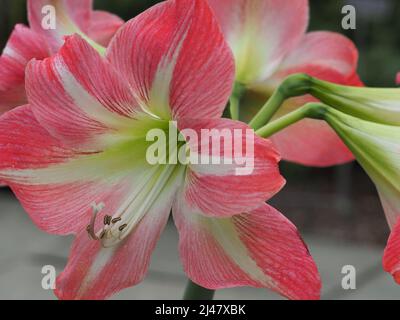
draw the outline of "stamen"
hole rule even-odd
[[[104,222],[103,232],[99,232],[96,234],[100,237],[101,245],[105,248],[110,248],[115,246],[125,239],[140,222],[154,203],[170,182],[171,178],[176,178],[182,174],[183,179],[183,169],[176,172],[176,167],[172,165],[173,166],[159,167],[155,168],[148,172],[146,172],[140,182],[140,184],[123,202],[115,213],[110,216],[104,216]]]
[[[94,240],[99,240],[98,236],[96,235],[95,228],[95,224],[98,213],[104,208],[104,204],[97,205],[95,202],[93,205],[92,203],[92,217],[90,221],[90,223],[87,227],[86,230],[88,233],[90,238],[91,238]]]

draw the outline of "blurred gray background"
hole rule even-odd
[[[294,222],[304,236],[319,266],[324,282],[323,299],[400,299],[400,289],[382,269],[381,260],[383,251],[389,232],[374,186],[359,166],[354,163],[339,167],[324,169],[307,168],[283,162],[281,169],[289,184],[271,203]],[[357,0],[349,1],[327,0],[311,0],[311,30],[328,30],[342,33],[353,39],[360,51],[360,65],[359,72],[363,81],[369,86],[394,86],[395,73],[400,70],[400,0]],[[41,286],[41,268],[45,265],[54,265],[60,272],[65,264],[71,239],[46,235],[35,228],[9,190],[3,187],[0,191],[0,299],[54,299],[52,292],[43,290]],[[181,297],[185,283],[177,252],[177,235],[171,222],[154,256],[149,276],[140,286],[125,291],[116,297],[123,299],[177,299]],[[0,49],[4,44],[15,23],[26,21],[25,0],[0,0]],[[116,13],[127,20],[158,1],[150,0],[95,0],[96,7]],[[275,299],[279,297],[264,290],[244,288],[220,291],[216,296],[220,299]],[[353,4],[357,10],[357,30],[345,31],[341,28],[341,8],[346,4]],[[346,291],[341,288],[342,270],[343,265],[354,265],[357,270],[357,290]]]

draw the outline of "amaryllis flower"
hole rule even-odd
[[[176,0],[160,3],[124,25],[112,41],[104,58],[79,36],[69,37],[57,55],[42,61],[32,61],[27,68],[27,93],[30,104],[13,110],[1,117],[0,150],[0,178],[7,181],[35,223],[45,231],[59,235],[76,234],[68,265],[57,281],[56,296],[65,299],[103,299],[122,289],[140,282],[147,272],[151,254],[172,210],[180,235],[180,251],[185,271],[193,281],[207,288],[214,289],[245,285],[270,288],[289,298],[310,299],[319,297],[320,281],[316,267],[295,227],[278,212],[263,202],[281,189],[284,183],[278,169],[279,156],[269,141],[254,136],[254,169],[251,175],[236,175],[239,165],[206,164],[150,164],[145,157],[150,145],[145,136],[152,128],[170,134],[170,121],[175,120],[180,133],[189,128],[197,132],[206,129],[234,131],[248,129],[245,124],[220,118],[232,89],[234,74],[234,60],[210,8],[205,0]],[[202,143],[212,147],[199,150],[203,155],[222,156],[214,147],[217,137]],[[191,150],[197,143],[183,140]],[[245,135],[236,143],[244,148]]]
[[[358,51],[352,42],[342,35],[330,32],[315,32],[305,33],[307,28],[309,15],[308,0],[208,0],[217,15],[227,40],[234,52],[236,63],[236,81],[250,90],[259,91],[266,97],[270,96],[286,76],[301,72],[333,82],[350,85],[361,85],[360,81],[356,73],[358,58]],[[320,166],[326,166],[344,163],[353,159],[352,155],[333,131],[323,122],[316,120],[306,119],[275,135],[272,139],[285,159],[305,165]],[[276,116],[280,117],[301,106],[311,99],[292,99],[285,104]],[[247,111],[241,110],[242,114]]]
[[[396,78],[396,82],[399,86],[400,84],[400,71],[399,73],[397,73]]]
[[[384,266],[385,270],[393,275],[396,281],[400,284],[400,181],[400,159],[399,155],[400,143],[400,126],[377,123],[360,119],[330,108],[323,114],[327,121],[347,144],[375,184],[379,193],[389,225],[392,231],[385,253],[384,260]]]
[[[106,12],[92,10],[92,0],[28,0],[28,15],[30,28],[20,24],[16,26],[0,58],[0,114],[16,106],[27,104],[24,85],[25,81],[25,67],[32,58],[43,59],[57,52],[64,42],[64,37],[75,33],[79,34],[101,50],[102,46],[107,46],[111,38],[124,22],[116,16]],[[49,20],[54,12],[55,29],[48,29],[46,23],[51,27]],[[47,10],[49,5],[56,10],[51,11]]]

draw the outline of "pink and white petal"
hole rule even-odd
[[[0,117],[0,126],[3,130],[0,130],[0,165],[1,175],[5,177],[5,170],[22,170],[36,168],[43,168],[53,164],[63,163],[67,159],[73,157],[73,151],[66,148],[56,139],[49,135],[47,131],[43,129],[34,116],[30,106],[26,105],[14,109]]]
[[[132,181],[122,180],[119,182],[114,179],[106,179],[86,182],[82,181],[59,183],[38,184],[36,185],[31,184],[10,182],[9,185],[16,196],[36,226],[47,233],[59,235],[68,235],[75,234],[89,225],[93,212],[93,205],[105,204],[107,206],[103,213],[112,214],[118,210],[121,204],[129,195],[132,190]]]
[[[156,202],[152,206],[129,236],[115,247],[103,248],[100,243],[89,239],[86,231],[80,232],[74,243],[67,267],[58,278],[55,293],[61,299],[104,299],[126,288],[137,284],[142,281],[147,272],[150,261],[151,255],[161,234],[168,220],[176,189],[171,188]]]
[[[386,248],[384,254],[383,262],[384,270],[392,275],[395,281],[400,285],[400,217],[392,230],[392,231]]]
[[[184,117],[197,118],[220,118],[231,93],[234,77],[234,63],[232,54],[224,39],[217,22],[206,1],[202,0],[172,0],[160,3],[125,24],[117,34],[111,43],[108,49],[107,57],[120,73],[124,74],[142,102],[153,113],[164,119],[170,118],[179,119]]]
[[[42,40],[40,36],[24,25],[19,24],[15,26],[15,28],[10,37],[6,45],[0,58],[0,114],[13,108],[14,107],[26,104],[25,83],[25,69],[28,62],[34,58],[39,59],[43,59],[48,56],[48,52],[42,47]]]
[[[178,127],[188,142],[191,154],[191,163],[187,172],[187,179],[183,193],[184,198],[191,210],[197,210],[208,216],[229,216],[258,207],[261,203],[275,195],[284,186],[285,181],[279,172],[278,164],[280,157],[270,141],[256,136],[253,130],[243,123],[226,119],[217,120],[190,120],[178,122]],[[190,139],[193,132],[200,139]]]
[[[115,15],[105,11],[93,11],[91,15],[91,23],[88,32],[88,36],[96,42],[104,47],[107,47],[113,37],[119,28],[123,25],[124,21],[122,19]]]
[[[237,80],[248,85],[257,82],[265,80],[275,72],[286,55],[298,45],[304,34],[308,24],[309,8],[307,0],[266,0],[262,1],[256,0],[208,0],[215,12],[222,27],[224,33],[234,53],[236,61]]]
[[[139,163],[127,155],[123,158],[117,154],[92,154],[84,152],[79,152],[66,146],[59,140],[50,135],[35,118],[29,106],[24,106],[15,109],[3,115],[0,120],[0,181],[7,183],[13,190],[32,219],[38,227],[50,233],[59,234],[71,234],[83,229],[90,221],[93,203],[102,203],[106,205],[105,213],[114,214],[127,197],[131,197],[144,177],[148,166]]]
[[[275,209],[265,204],[252,212],[222,219],[210,218],[188,212],[183,202],[176,202],[173,209],[174,219],[180,235],[180,253],[185,271],[192,281],[208,289],[219,289],[246,286],[270,289],[290,299],[316,299],[320,298],[321,283],[317,268],[308,250],[294,225]]]
[[[61,169],[64,164],[78,155],[71,150],[64,147],[60,141],[52,137],[46,130],[42,128],[33,115],[29,106],[22,106],[11,111],[1,117],[0,124],[2,129],[0,133],[0,180],[9,184],[35,223],[42,229],[52,233],[63,234],[68,234],[75,231],[88,222],[91,215],[91,203],[96,202],[110,202],[103,195],[107,194],[106,184],[102,185],[88,182],[66,182],[62,184],[62,180],[68,181],[67,176],[68,172]],[[55,176],[58,165],[60,172]],[[76,175],[72,171],[69,175]]]
[[[22,106],[11,111],[2,116],[0,122],[1,129],[0,134],[0,180],[12,186],[14,185],[18,195],[19,186],[29,175],[29,171],[34,168],[38,169],[61,163],[73,156],[72,152],[62,147],[60,143],[49,135],[47,131],[43,130],[34,117],[29,106]],[[64,205],[73,202],[73,198],[67,200],[71,193],[63,195],[65,203],[61,204],[58,209],[60,217],[63,219],[62,224],[68,217],[63,218]],[[46,229],[45,222],[40,222],[39,216],[27,208],[30,213],[33,220],[42,228]],[[39,192],[37,199],[30,200],[35,201],[38,206],[43,199],[43,195]],[[24,203],[25,194],[21,192],[21,199]],[[44,216],[44,221],[46,220],[46,216]],[[42,206],[46,205],[42,202]]]
[[[76,33],[80,34],[85,33],[90,29],[93,0],[28,0],[28,17],[31,28],[46,39],[47,45],[52,53],[56,53],[63,43],[65,35],[70,35]],[[55,18],[56,24],[55,29],[49,28],[43,28],[42,23],[48,19],[52,13],[55,13]],[[53,8],[53,11],[49,11],[49,8]]]
[[[337,72],[345,78],[348,78],[355,73],[357,68],[359,55],[356,47],[352,41],[344,36],[337,33],[329,32],[312,32],[305,35],[300,43],[285,59],[280,66],[280,72],[293,73],[299,72],[298,70],[306,70],[310,71],[314,68],[327,69],[331,69]]]
[[[131,128],[134,119],[140,110],[133,93],[115,71],[108,61],[100,56],[85,40],[76,35],[67,38],[66,43],[56,55],[43,61],[33,61],[27,66],[26,85],[27,95],[36,117],[41,124],[55,137],[62,139],[64,143],[75,147],[98,143],[99,136],[119,130]],[[97,151],[98,146],[93,146],[92,151]]]
[[[112,160],[101,164],[96,158],[89,162],[80,161],[75,172],[70,169],[74,167],[53,166],[48,170],[32,170],[35,174],[27,175],[27,171],[21,170],[15,179],[11,179],[9,174],[6,180],[35,224],[41,229],[52,234],[64,235],[75,234],[84,229],[90,223],[93,213],[93,205],[105,205],[97,221],[101,225],[105,214],[112,216],[118,213],[124,212],[130,207],[134,197],[143,195],[143,181],[149,183],[147,179],[152,172],[147,166],[137,166],[129,171],[124,169],[118,174],[106,170],[112,165]],[[21,181],[21,177],[25,174],[25,181]],[[97,175],[93,171],[97,171]]]

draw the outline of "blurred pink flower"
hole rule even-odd
[[[329,32],[314,32],[306,33],[309,17],[309,4],[307,0],[208,0],[216,14],[226,38],[234,53],[236,64],[236,80],[251,90],[259,91],[266,95],[271,95],[286,76],[296,73],[305,73],[318,78],[336,83],[357,86],[362,85],[356,71],[358,60],[358,51],[352,42],[340,34]],[[318,120],[306,119],[273,136],[272,140],[278,148],[284,159],[305,165],[316,166],[327,166],[345,163],[354,159],[351,153],[328,125]],[[298,98],[290,100],[282,107],[276,117],[281,117],[313,99]]]
[[[107,46],[111,38],[123,23],[121,19],[114,15],[106,12],[92,10],[92,0],[28,0],[28,16],[30,28],[21,24],[16,25],[14,30],[0,58],[0,114],[13,108],[27,103],[25,88],[25,68],[28,62],[32,59],[43,59],[56,53],[63,44],[65,36],[76,33],[80,34],[88,40],[92,41],[92,45],[103,46]],[[42,25],[42,21],[46,16],[41,10],[47,5],[52,5],[55,9],[55,14],[56,28],[47,30]]]

